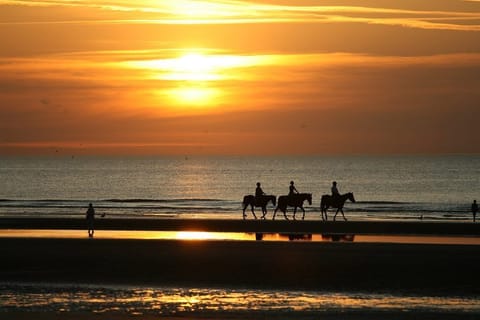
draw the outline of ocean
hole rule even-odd
[[[480,155],[446,155],[442,156],[331,156],[277,157],[205,157],[201,156],[171,157],[0,157],[0,217],[84,217],[88,203],[93,203],[97,212],[111,218],[143,218],[242,219],[242,196],[254,193],[257,182],[261,182],[263,191],[278,196],[287,194],[290,181],[294,181],[299,192],[313,193],[313,205],[305,204],[306,220],[321,220],[319,204],[321,195],[329,194],[332,181],[337,181],[340,193],[353,192],[357,203],[346,202],[345,213],[349,220],[406,220],[419,219],[439,221],[467,221],[471,219],[470,206],[474,199],[480,199]],[[267,219],[271,218],[274,207],[270,203]],[[254,219],[248,210],[248,219]]]

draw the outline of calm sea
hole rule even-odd
[[[332,181],[337,181],[341,193],[354,192],[357,203],[347,203],[345,213],[350,220],[395,220],[423,218],[429,220],[463,221],[471,219],[470,208],[473,199],[480,199],[480,155],[453,156],[408,156],[276,157],[144,157],[138,158],[100,157],[24,157],[0,157],[0,216],[28,217],[83,217],[89,202],[93,203],[99,213],[106,213],[107,217],[152,218],[207,218],[238,219],[242,218],[242,199],[244,195],[254,193],[256,182],[261,182],[264,191],[277,196],[287,194],[290,180],[294,180],[298,191],[313,193],[313,202],[311,206],[306,203],[306,220],[321,220],[319,208],[321,195],[329,193]],[[274,208],[269,206],[269,218]]]

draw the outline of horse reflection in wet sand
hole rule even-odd
[[[321,199],[320,207],[322,215],[322,220],[327,222],[328,218],[327,213],[328,208],[332,207],[333,208],[337,208],[337,210],[334,216],[333,221],[335,221],[337,216],[338,212],[341,212],[343,217],[345,221],[347,221],[346,217],[344,215],[343,208],[346,201],[349,200],[354,203],[355,203],[355,199],[353,194],[354,193],[351,192],[344,194],[335,199],[332,195],[328,195],[328,194],[322,196]]]
[[[269,202],[273,202],[272,203],[274,207],[276,204],[276,196],[272,195],[265,195],[257,198],[253,195],[246,195],[243,199],[243,219],[245,220],[247,215],[245,213],[246,208],[250,205],[252,213],[255,219],[257,219],[257,217],[254,211],[254,207],[261,207],[262,209],[262,217],[260,218],[265,219],[267,212],[267,208],[266,208]]]
[[[286,220],[289,220],[286,214],[287,206],[294,207],[293,219],[295,220],[295,217],[297,208],[300,208],[303,212],[302,220],[304,220],[305,215],[305,211],[303,207],[304,202],[306,199],[311,206],[312,202],[312,193],[302,193],[298,194],[281,196],[278,199],[278,205],[274,212],[273,216],[273,220],[275,219],[276,213],[279,209],[282,211]]]

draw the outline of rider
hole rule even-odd
[[[257,198],[265,195],[265,194],[262,189],[261,186],[260,182],[257,182],[256,185],[257,186],[255,192],[255,197]]]
[[[262,198],[262,197],[266,195],[262,189],[261,186],[260,182],[257,182],[256,185],[257,186],[255,192],[255,203],[258,204],[258,200]]]
[[[291,195],[297,194],[299,193],[295,186],[294,185],[294,181],[290,181],[289,192],[288,196],[293,196]]]
[[[339,198],[340,196],[340,194],[337,188],[337,182],[335,181],[333,181],[331,189],[332,195],[333,200],[335,200]]]

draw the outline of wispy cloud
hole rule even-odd
[[[150,24],[216,24],[261,23],[301,23],[305,22],[322,23],[357,23],[376,24],[407,27],[412,28],[469,31],[480,31],[480,23],[473,23],[480,18],[480,11],[453,11],[440,5],[432,5],[432,10],[425,10],[402,8],[385,8],[370,6],[324,6],[300,5],[293,1],[291,5],[269,4],[253,1],[186,0],[164,1],[128,1],[116,0],[108,1],[68,0],[35,1],[17,0],[0,0],[0,5],[11,5],[29,7],[48,7],[55,8],[64,7],[90,9],[78,16],[74,11],[69,16],[29,19],[5,20],[0,16],[0,21],[7,23],[123,23]]]

